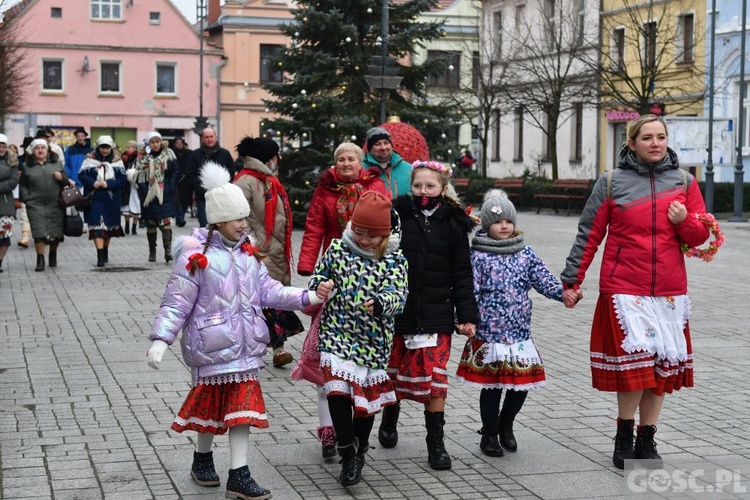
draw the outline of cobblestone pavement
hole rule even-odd
[[[226,437],[217,438],[215,455],[223,486],[213,489],[196,486],[189,477],[195,433],[174,434],[168,427],[189,389],[189,372],[175,347],[170,348],[160,371],[149,370],[144,361],[148,335],[169,271],[160,255],[160,263],[147,263],[147,239],[144,234],[113,240],[105,272],[96,268],[94,245],[84,238],[70,238],[60,247],[58,268],[36,273],[34,249],[22,250],[13,243],[0,273],[0,332],[3,347],[0,362],[0,497],[74,499],[223,498],[230,453]],[[453,458],[453,470],[434,472],[427,465],[422,407],[407,401],[403,406],[398,447],[389,451],[374,445],[359,485],[346,489],[337,484],[340,467],[336,460],[323,462],[315,432],[317,421],[315,393],[312,385],[290,381],[288,369],[263,369],[261,381],[270,419],[270,429],[251,429],[250,467],[254,477],[278,499],[356,499],[619,498],[625,492],[623,474],[610,464],[616,413],[614,396],[592,390],[588,365],[588,332],[596,300],[598,260],[584,287],[586,297],[574,311],[534,293],[533,333],[546,363],[548,386],[532,392],[516,423],[519,451],[501,458],[486,458],[479,450],[478,391],[461,386],[452,376],[446,414],[446,446]],[[748,320],[750,225],[723,223],[728,242],[711,264],[689,259],[696,387],[667,397],[657,437],[661,454],[668,459],[708,457],[750,458],[750,389]],[[576,217],[519,213],[519,227],[525,231],[527,241],[558,275],[576,232]],[[455,336],[449,372],[453,374],[464,342]],[[297,357],[303,338],[303,334],[290,340],[287,347]],[[305,280],[297,276],[294,283],[304,286]],[[296,246],[302,233],[294,232]]]

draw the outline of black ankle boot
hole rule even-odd
[[[191,469],[191,476],[195,483],[202,486],[218,486],[220,483],[220,479],[215,469],[213,459],[212,452],[202,453],[194,452],[194,457]]]
[[[50,250],[48,258],[48,263],[49,267],[57,267],[57,255],[56,251],[54,251]]]
[[[259,486],[251,476],[248,466],[244,466],[237,469],[230,469],[227,484],[226,498],[261,500],[265,500],[271,497],[271,492]]]
[[[3,259],[0,259],[0,273],[4,272],[3,271],[2,267],[2,263]]]
[[[358,465],[360,473],[365,464],[366,460],[366,454],[370,447],[368,443],[363,444],[365,445],[359,445],[357,452],[359,462]]]
[[[501,411],[499,418],[498,426],[499,442],[504,449],[511,452],[517,452],[517,443],[513,431],[514,418],[504,417]]]
[[[104,262],[105,264],[108,263],[108,246],[106,246],[103,248],[103,252]]]
[[[44,254],[37,254],[37,262],[36,266],[35,271],[38,272],[44,271],[45,267],[45,258]]]
[[[137,230],[138,224],[134,223],[133,223],[132,227],[132,231],[131,234],[133,235],[137,235]]]
[[[378,433],[378,440],[383,448],[394,448],[398,442],[398,435],[397,426],[400,410],[400,402],[395,403],[397,404],[387,406],[383,409],[381,422]]]
[[[625,460],[633,459],[634,455],[633,442],[634,419],[628,419],[628,420],[617,418],[617,433],[614,439],[615,445],[613,456],[613,464],[619,469],[624,469],[624,464]]]
[[[165,262],[168,263],[172,260],[172,254],[171,250],[172,240],[172,234],[173,234],[171,229],[163,229],[162,232],[162,237],[164,249],[164,254]]]
[[[498,421],[492,422],[483,422],[483,427],[479,432],[482,436],[480,442],[480,449],[485,455],[493,457],[502,457],[504,454],[503,450],[498,440]]]
[[[341,457],[340,463],[342,464],[342,468],[340,476],[340,484],[343,486],[352,486],[360,482],[361,478],[361,467],[359,464],[359,458],[356,437],[354,442],[343,446],[337,446],[338,453]]]
[[[130,220],[126,221],[124,229],[124,233],[127,235],[130,234]]]
[[[157,236],[156,232],[147,232],[147,236],[149,248],[149,259],[148,257],[149,262],[156,262],[156,244]]]
[[[656,444],[654,439],[654,435],[657,429],[655,425],[644,425],[642,426],[638,426],[633,454],[633,458],[639,460],[647,460],[654,461],[646,466],[649,468],[662,468],[662,460],[656,449]]]
[[[444,445],[444,412],[432,412],[424,411],[427,434],[426,440],[428,451],[428,459],[431,468],[435,470],[444,470],[451,469],[452,465],[450,456],[447,452]]]
[[[104,250],[102,249],[97,249],[97,262],[96,266],[99,267],[104,267],[105,262],[104,259]]]

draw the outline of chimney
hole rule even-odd
[[[208,0],[208,8],[207,21],[207,25],[210,25],[217,21],[221,13],[220,0]]]

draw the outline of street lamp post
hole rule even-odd
[[[200,135],[204,129],[208,127],[208,120],[203,114],[203,84],[204,34],[204,22],[206,18],[206,7],[205,0],[197,0],[197,16],[200,22],[199,39],[200,39],[199,52],[199,114],[196,118],[193,129],[196,134]]]
[[[388,0],[382,0],[382,26],[380,39],[381,47],[381,56],[372,56],[365,78],[371,89],[380,89],[380,123],[384,123],[387,115],[386,110],[387,93],[388,91],[399,87],[402,77],[397,76],[400,69],[395,58],[388,56],[388,22],[389,24]]]
[[[714,198],[714,175],[713,152],[713,136],[714,114],[714,80],[715,40],[716,10],[716,0],[712,0],[711,21],[711,29],[710,38],[711,42],[710,49],[709,82],[709,104],[708,141],[706,170],[705,177],[705,201],[708,213],[713,212]]]
[[[742,145],[744,137],[744,117],[743,100],[746,84],[744,80],[745,76],[746,21],[747,9],[747,0],[742,0],[742,20],[741,37],[740,62],[739,112],[737,150],[737,158],[735,166],[734,179],[734,211],[732,216],[727,220],[731,222],[745,222],[748,220],[743,217],[743,182]]]

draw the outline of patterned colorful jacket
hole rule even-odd
[[[391,235],[386,253],[379,261],[362,255],[361,250],[354,244],[352,231],[347,227],[341,239],[334,239],[317,267],[309,285],[310,290],[316,290],[319,284],[330,279],[334,281],[335,289],[333,297],[326,303],[322,314],[319,333],[319,350],[373,369],[385,369],[389,361],[394,331],[394,317],[403,310],[408,292],[408,264],[399,247],[398,230]],[[375,315],[370,315],[362,305],[370,299],[376,300]]]
[[[621,153],[618,168],[612,172],[610,196],[607,196],[607,173],[603,174],[596,183],[579,220],[578,233],[561,278],[566,288],[579,288],[603,238],[607,236],[600,272],[599,289],[601,293],[649,296],[681,295],[687,293],[687,279],[684,258],[680,248],[682,241],[692,247],[701,245],[709,237],[709,231],[695,216],[699,213],[705,213],[706,209],[698,184],[692,175],[687,174],[687,187],[680,172],[676,153],[669,148],[664,160],[656,164],[645,164],[636,160],[630,149],[625,147]],[[688,216],[679,224],[672,224],[667,217],[669,205],[676,200],[686,205]]]
[[[528,340],[531,335],[531,317],[533,305],[528,293],[532,287],[547,298],[562,301],[562,283],[551,273],[542,260],[528,245],[521,250],[511,254],[497,254],[473,249],[471,255],[474,287],[474,291],[479,309],[479,322],[477,326],[476,338],[486,342],[509,344]]]

